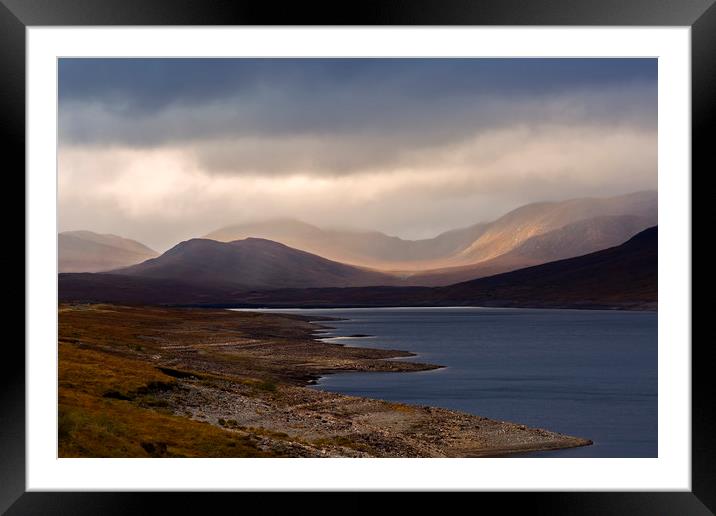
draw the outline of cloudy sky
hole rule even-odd
[[[184,239],[202,235],[228,224],[289,217],[324,226],[375,229],[406,238],[430,237],[442,231],[492,219],[527,202],[625,193],[657,187],[657,61],[653,59],[61,59],[59,65],[59,200],[60,230],[87,229],[136,239],[161,251]]]

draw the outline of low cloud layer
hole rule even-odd
[[[112,232],[138,239],[161,250],[181,239],[199,235],[226,224],[278,217],[292,217],[323,225],[371,228],[413,238],[490,219],[526,202],[582,196],[617,194],[656,187],[656,60],[452,60],[448,59],[352,60],[62,60],[60,66],[60,228]]]

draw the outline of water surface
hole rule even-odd
[[[444,365],[445,369],[413,373],[342,373],[323,377],[315,388],[346,394],[455,409],[495,419],[521,423],[594,440],[594,446],[551,452],[532,453],[528,456],[618,457],[657,457],[657,313],[650,312],[479,308],[459,307],[453,308],[304,309],[281,309],[268,311],[338,317],[346,319],[324,323],[336,328],[326,333],[327,338],[347,345],[408,350],[418,355],[408,359]],[[369,334],[369,338],[345,338],[356,334]]]

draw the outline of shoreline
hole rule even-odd
[[[297,306],[293,304],[278,305],[232,303],[231,304],[193,304],[159,305],[176,308],[224,309],[238,311],[268,311],[291,310],[358,310],[381,309],[488,309],[551,310],[594,311],[638,313],[645,312],[658,312],[658,307],[648,307],[632,305],[584,305],[580,306],[568,305],[556,305],[544,306],[522,305],[406,305],[402,304],[388,305],[367,305],[351,304],[343,305],[337,304],[323,305],[322,304]]]
[[[353,347],[349,344],[344,344],[339,341],[340,339],[353,340],[370,339],[377,338],[377,336],[364,334],[343,336],[339,335],[333,335],[325,337],[318,334],[316,340],[342,346]],[[311,388],[317,388],[320,384],[321,379],[330,377],[339,374],[362,373],[365,371],[354,370],[356,371],[348,370],[349,371],[326,372],[307,384]],[[387,357],[382,360],[389,361],[399,361],[403,359],[417,359],[422,355],[413,351],[403,350],[404,355],[392,357]],[[411,371],[396,371],[394,372],[421,373],[437,372],[446,370],[449,366],[434,364],[434,368]],[[350,318],[333,318],[333,320],[341,320],[350,321]],[[319,321],[309,318],[308,322],[314,323]],[[324,392],[330,392],[334,394],[341,394],[333,391],[321,391]],[[407,402],[403,402],[407,405],[419,406]],[[381,401],[388,401],[377,398],[369,398]],[[323,322],[331,322],[324,319],[319,320]],[[329,329],[324,333],[330,333]],[[335,329],[335,327],[326,327],[328,328]],[[365,350],[371,348],[361,348]]]
[[[340,457],[477,457],[551,450],[592,444],[589,440],[446,409],[343,395],[313,388],[309,384],[322,376],[344,372],[401,372],[439,370],[439,365],[398,360],[415,354],[405,351],[356,347],[319,340],[327,318],[226,310],[62,304],[59,311],[60,403],[60,456],[186,456],[209,457],[236,456]],[[206,444],[197,442],[198,435],[208,435]],[[112,375],[105,374],[107,364],[112,363]],[[107,451],[109,442],[118,444]],[[158,420],[148,427],[148,419]]]
[[[547,447],[543,445],[537,447],[511,448],[506,448],[501,450],[495,449],[491,450],[483,455],[479,454],[471,456],[474,458],[496,458],[518,456],[535,452],[547,452],[568,449],[574,447],[589,446],[594,443],[588,439],[589,443],[575,446],[567,446],[557,445],[554,447]],[[317,388],[322,378],[328,378],[336,374],[357,373],[362,373],[362,371],[338,371],[340,372],[329,373],[319,376],[316,380],[309,383],[309,388]],[[324,341],[324,339],[340,339],[375,338],[375,335],[343,336],[335,335],[328,337],[319,337],[319,340]],[[429,369],[418,371],[406,371],[404,372],[421,373],[439,372],[449,368],[446,366],[439,366],[433,369]],[[318,319],[309,319],[309,322],[328,322],[325,317]],[[409,403],[407,402],[399,402],[406,405],[418,407],[425,407],[422,405]],[[399,360],[404,357],[391,357],[384,360]],[[405,353],[411,353],[413,357],[420,357],[418,353],[407,351]],[[330,390],[325,390],[320,392],[326,392],[334,394],[340,394]],[[333,320],[351,320],[348,318],[333,318]],[[442,407],[434,406],[430,406],[430,408],[440,408],[444,410],[450,410]],[[475,308],[473,307],[442,307],[445,308]],[[399,307],[402,308],[414,308],[412,307]],[[324,332],[330,334],[330,330]],[[505,424],[510,422],[501,421]],[[330,328],[335,330],[335,326]]]

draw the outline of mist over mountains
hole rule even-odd
[[[109,274],[59,274],[59,296],[61,301],[213,306],[276,307],[369,307],[392,306],[473,306],[567,308],[654,310],[658,306],[658,229],[653,227],[639,233],[621,245],[581,256],[557,261],[443,287],[414,287],[376,286],[345,288],[286,288],[249,290],[230,283],[212,284],[192,281],[191,277],[175,279]]]
[[[435,270],[419,271],[405,278],[404,283],[409,285],[440,286],[493,275],[535,265],[582,255],[608,248],[622,243],[639,232],[656,224],[656,218],[630,215],[602,216],[583,220],[529,238],[502,255],[470,265],[444,268]]]
[[[381,270],[400,278],[403,285],[443,285],[513,270],[554,260],[577,256],[623,243],[639,231],[657,224],[657,192],[647,191],[609,198],[587,198],[556,202],[533,203],[514,210],[492,222],[480,223],[443,233],[431,239],[407,240],[377,232],[330,229],[323,229],[296,220],[279,220],[225,227],[207,234],[205,238],[227,242],[252,237],[268,239],[339,262]]]
[[[69,231],[58,234],[58,249],[59,261],[58,266],[59,272],[95,272],[106,271],[133,264],[158,256],[157,252],[142,244],[137,241],[110,234],[100,234],[89,231]]]
[[[86,231],[65,232],[59,235],[60,272],[109,272],[117,275],[229,286],[246,289],[316,288],[382,286],[444,286],[594,252],[621,244],[642,230],[657,224],[657,194],[653,190],[608,198],[586,198],[555,202],[534,203],[518,208],[491,222],[483,222],[446,232],[429,239],[407,240],[377,232],[320,228],[300,221],[286,219],[230,226],[211,232],[204,237],[183,241],[160,255],[138,242],[113,235],[101,235]]]

